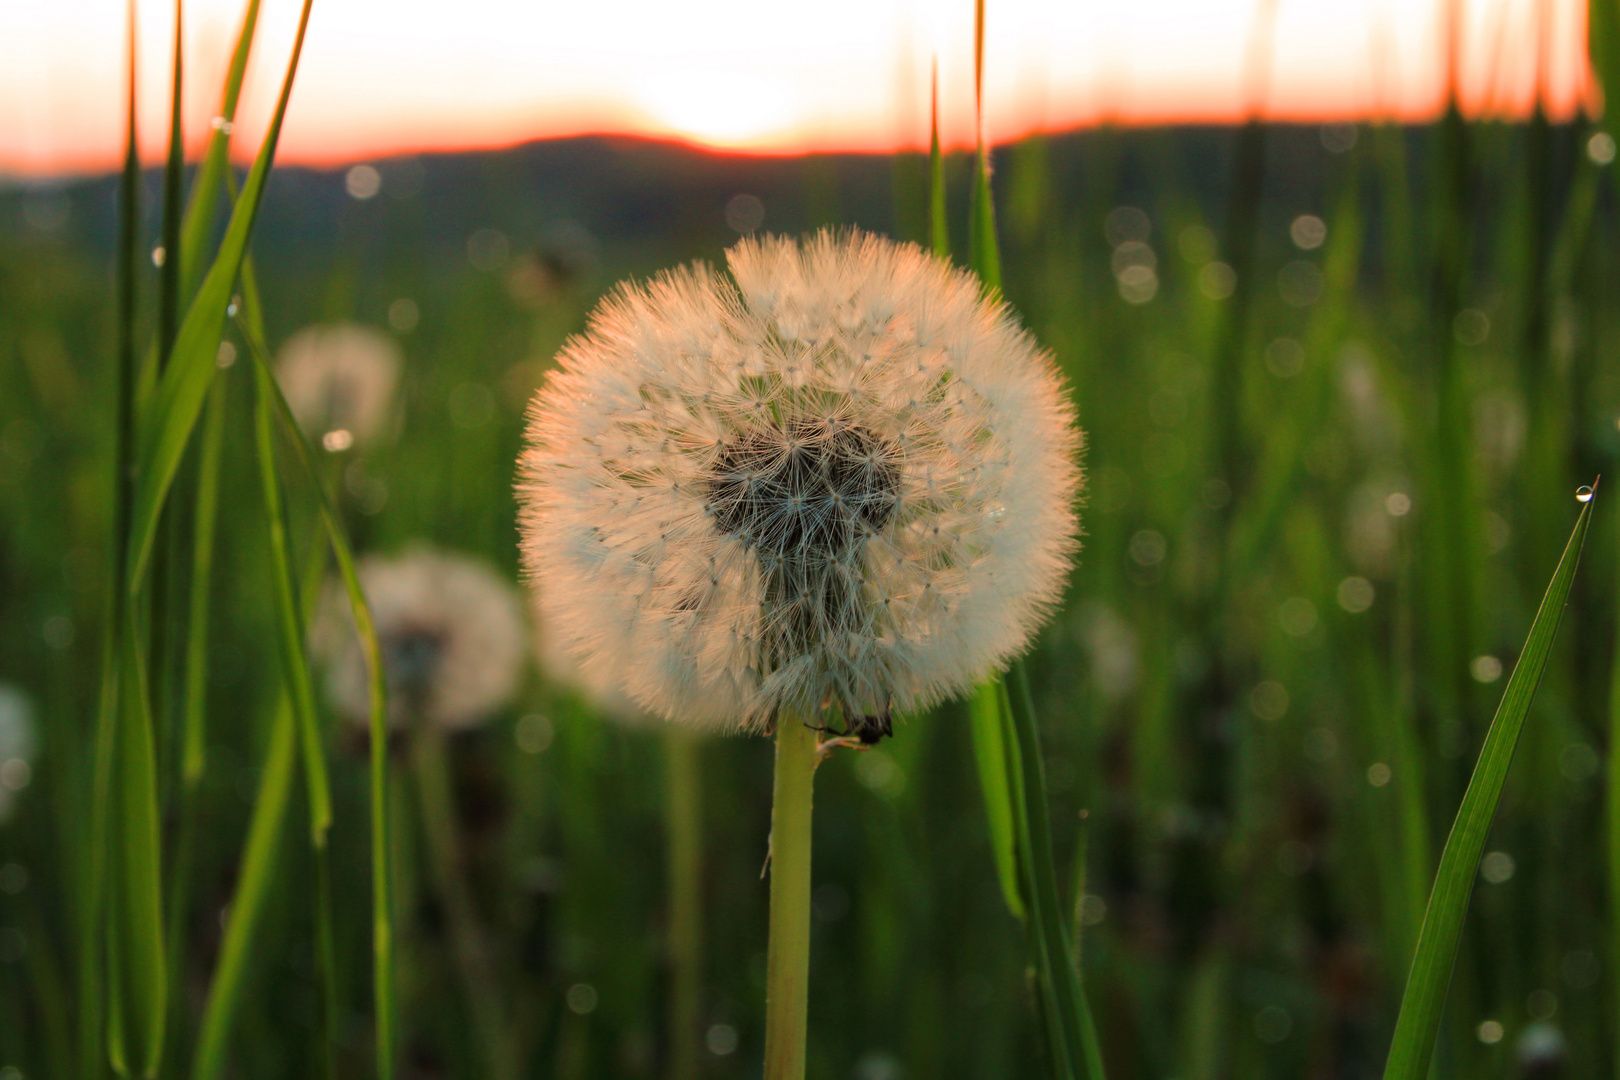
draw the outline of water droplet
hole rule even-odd
[[[231,135],[233,128],[233,123],[222,116],[214,116],[210,122],[210,127],[214,130],[226,135]]]
[[[154,248],[151,254],[153,265],[160,268],[164,265],[166,254],[165,247],[159,246]]]
[[[1575,496],[1578,502],[1587,503],[1593,499],[1595,493],[1593,487],[1586,485],[1582,485],[1577,490]]]

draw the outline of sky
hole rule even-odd
[[[277,160],[335,166],[401,152],[503,146],[543,137],[591,133],[632,133],[748,153],[797,153],[819,150],[881,151],[927,144],[931,68],[938,58],[942,129],[950,145],[973,142],[973,0],[600,0],[573,4],[479,0],[316,0]],[[1555,115],[1595,106],[1584,54],[1584,2],[1572,0],[988,0],[985,63],[985,130],[992,142],[1096,123],[1230,122],[1255,113],[1278,120],[1432,117],[1444,103],[1450,22],[1456,19],[1462,101],[1475,114],[1523,114],[1541,85]],[[0,4],[0,176],[45,177],[109,169],[120,157],[126,23],[124,0],[3,0]],[[185,0],[185,117],[189,145],[200,146],[219,107],[220,86],[244,0]],[[236,131],[237,153],[250,155],[263,133],[294,36],[299,0],[262,0],[261,24]],[[174,5],[147,1],[138,16],[139,113],[144,156],[159,161],[165,135]]]

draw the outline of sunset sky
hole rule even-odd
[[[958,145],[972,141],[972,0],[817,0],[799,5],[771,0],[600,0],[587,4],[514,3],[509,0],[317,0],[281,147],[280,160],[340,164],[407,150],[499,146],[546,136],[598,132],[636,133],[749,152],[788,153],[820,149],[878,150],[926,142],[930,59],[939,55],[944,131]],[[1446,0],[990,0],[986,60],[987,131],[997,141],[1105,120],[1138,123],[1237,120],[1252,106],[1276,119],[1432,115],[1443,101]],[[0,173],[40,176],[109,168],[119,155],[125,25],[123,0],[5,0],[0,5]],[[1467,0],[1461,17],[1464,102],[1474,112],[1523,112],[1534,94],[1539,55],[1554,109],[1566,115],[1591,97],[1583,54],[1583,0]],[[193,146],[205,135],[242,7],[240,0],[187,0],[186,123]],[[261,30],[238,128],[241,153],[257,145],[290,47],[298,9],[296,0],[263,0]],[[170,3],[145,2],[139,26],[143,151],[161,157],[173,13]]]

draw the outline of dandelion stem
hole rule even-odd
[[[698,1032],[701,1004],[703,941],[701,872],[702,868],[700,791],[697,756],[698,739],[674,725],[667,727],[664,739],[667,770],[666,806],[668,838],[668,953],[671,970],[669,1014],[670,1080],[696,1080],[698,1073]]]
[[[796,717],[784,716],[778,723],[770,850],[770,923],[768,951],[764,1080],[803,1080],[805,1073],[810,922],[812,788],[818,753],[815,732]]]
[[[422,826],[430,854],[435,888],[450,930],[451,948],[463,985],[477,1038],[485,1053],[490,1075],[495,1080],[514,1080],[517,1074],[490,955],[463,872],[461,844],[442,733],[423,729],[413,740],[413,763],[417,782]]]

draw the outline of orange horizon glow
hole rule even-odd
[[[497,0],[465,0],[451,21],[429,0],[317,0],[278,155],[281,162],[333,166],[402,153],[496,148],[542,138],[590,134],[644,136],[735,153],[882,152],[926,147],[930,60],[939,56],[942,136],[952,149],[973,145],[972,0],[830,0],[794,7],[747,0],[691,0],[680,7],[625,0],[544,10]],[[1136,0],[1129,4],[1064,0],[990,0],[986,46],[985,127],[994,142],[1097,124],[1231,123],[1255,115],[1274,121],[1432,120],[1447,101],[1447,13],[1459,17],[1459,100],[1475,116],[1527,116],[1539,92],[1554,117],[1594,106],[1582,0],[1346,0]],[[122,153],[125,11],[121,0],[9,0],[0,14],[0,176],[44,178],[112,169]],[[187,0],[185,112],[188,146],[195,152],[208,137],[241,0]],[[297,24],[297,0],[266,0],[233,142],[239,158],[250,157],[263,135]],[[143,158],[160,161],[166,136],[172,5],[146,2],[138,25],[140,125]]]

